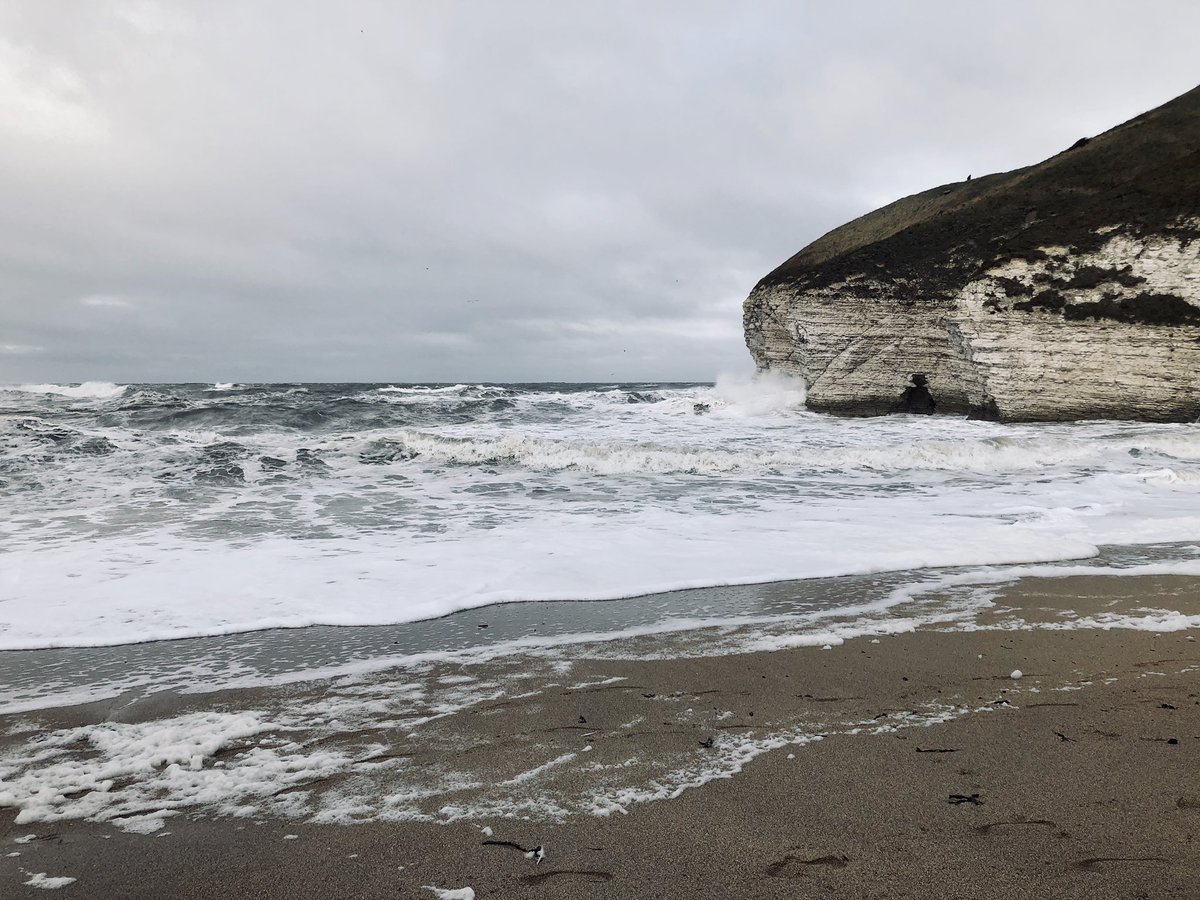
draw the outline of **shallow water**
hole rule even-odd
[[[688,590],[607,601],[558,601],[500,604],[420,621],[383,626],[338,627],[318,626],[112,646],[13,651],[0,651],[0,714],[122,697],[131,702],[161,691],[192,693],[265,686],[386,671],[419,671],[434,663],[449,661],[470,664],[520,655],[571,653],[571,647],[586,643],[597,656],[596,642],[653,635],[653,644],[615,644],[613,652],[634,654],[638,658],[721,654],[788,646],[838,644],[860,635],[897,633],[936,623],[940,627],[971,627],[975,615],[988,607],[997,589],[1021,577],[1084,574],[1136,575],[1175,572],[1200,576],[1200,546],[1172,544],[1130,548],[1109,547],[1089,561],[1009,567],[951,568]]]
[[[0,391],[0,649],[103,645],[316,625],[394,625],[504,601],[614,599],[685,589],[958,566],[998,566],[1093,558],[1102,546],[1162,545],[1200,540],[1200,426],[1103,422],[1013,426],[936,416],[845,421],[806,413],[799,385],[770,380],[758,383],[573,385],[29,385]],[[565,605],[558,629],[631,627],[662,619],[661,601],[640,599],[577,616]],[[732,607],[755,611],[765,590],[728,591]],[[846,599],[814,587],[807,602],[833,610]],[[508,613],[516,623],[540,617],[533,609]]]

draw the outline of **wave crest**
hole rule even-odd
[[[94,399],[103,400],[112,399],[121,395],[128,389],[128,385],[120,385],[108,382],[86,382],[79,384],[29,384],[0,387],[4,391],[32,394],[61,396],[73,399]]]
[[[1102,464],[1105,456],[1138,450],[1190,461],[1200,460],[1200,440],[1183,436],[1140,437],[1093,443],[1057,438],[987,438],[971,441],[933,440],[913,443],[905,447],[883,446],[814,447],[810,449],[752,450],[623,442],[575,441],[535,437],[519,432],[490,438],[441,436],[419,431],[405,430],[374,441],[359,455],[362,461],[376,464],[421,459],[447,465],[514,465],[535,471],[577,471],[603,475],[756,474],[786,471],[899,473],[909,471],[992,475],[1040,471],[1064,467],[1079,469]],[[1172,471],[1175,481],[1190,480],[1187,475]],[[1157,480],[1169,480],[1160,472]]]

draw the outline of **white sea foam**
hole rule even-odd
[[[658,618],[642,624],[486,641],[453,649],[396,650],[345,659],[298,659],[281,670],[263,670],[244,662],[232,663],[224,653],[210,656],[200,651],[190,664],[141,667],[87,677],[83,672],[66,679],[35,675],[0,691],[0,712],[17,713],[54,706],[75,705],[146,690],[206,691],[272,686],[401,671],[419,672],[432,665],[473,666],[517,655],[563,661],[565,651],[584,646],[590,658],[642,660],[745,653],[803,647],[835,647],[858,637],[871,639],[929,628],[958,630],[1106,628],[1160,632],[1200,627],[1197,618],[1153,607],[1125,614],[1081,618],[1067,614],[1051,622],[1026,622],[1010,613],[981,626],[979,614],[992,611],[1004,587],[1022,577],[1200,575],[1200,560],[1117,566],[1059,564],[1039,566],[989,567],[892,580],[902,585],[890,590],[874,589],[860,579],[850,595],[869,598],[851,605],[837,604],[752,615],[730,613]],[[439,689],[462,687],[464,697],[488,688],[476,676],[460,675],[438,678]],[[615,682],[609,680],[569,685],[571,691]],[[9,733],[20,734],[32,727],[19,721]],[[639,640],[668,635],[682,638],[669,641]],[[393,695],[403,695],[409,687],[393,684]],[[683,639],[689,631],[699,634],[698,642]],[[452,705],[437,712],[440,716],[456,707]]]
[[[604,816],[627,813],[633,805],[669,800],[715,780],[732,778],[763,753],[800,747],[832,735],[882,734],[934,725],[993,708],[931,703],[880,721],[812,721],[781,727],[765,724],[745,732],[723,729],[702,749],[694,745],[648,758],[629,756],[603,735],[577,752],[536,741],[509,758],[508,778],[486,776],[488,754],[456,754],[463,737],[455,727],[442,727],[447,716],[526,696],[535,705],[540,691],[563,688],[545,677],[555,669],[553,659],[534,656],[508,679],[445,679],[438,670],[422,669],[416,683],[367,678],[338,680],[294,702],[283,694],[278,709],[185,714],[143,723],[107,723],[40,733],[22,742],[10,742],[0,756],[0,805],[16,809],[16,824],[83,817],[144,833],[158,833],[166,816],[184,810],[243,816],[277,815],[324,823],[413,820],[443,822],[533,818],[546,823],[580,815]],[[413,766],[376,739],[379,731],[437,749],[438,766]],[[1130,615],[1110,627],[1174,628],[1179,624],[1149,609],[1144,619]],[[702,725],[684,701],[662,696],[654,719],[674,715]],[[889,615],[863,616],[847,625],[862,634],[887,633]],[[926,625],[948,615],[944,606],[932,604],[923,615],[908,609],[907,618]],[[639,724],[642,718],[607,727],[608,738]],[[570,683],[570,690],[612,683],[612,678]],[[1093,627],[1080,620],[1023,627]],[[730,717],[714,708],[701,712],[712,724]],[[966,604],[958,614],[967,621],[978,605]],[[948,575],[940,590],[963,586]],[[830,630],[814,612],[811,626]],[[770,617],[747,617],[745,621],[766,624]],[[474,651],[478,663],[491,650]],[[988,571],[973,573],[987,583]]]
[[[777,372],[763,372],[751,377],[725,372],[717,380],[711,393],[712,403],[717,409],[737,416],[748,417],[771,415],[780,413],[789,414],[803,412],[807,389],[803,381]]]
[[[349,763],[342,752],[305,750],[284,740],[264,738],[266,732],[278,732],[280,727],[264,720],[258,712],[203,712],[137,724],[106,723],[56,731],[18,752],[0,758],[0,807],[16,808],[16,824],[72,818],[113,821],[139,833],[157,829],[160,819],[180,809],[206,804],[230,815],[237,815],[248,801],[280,807],[275,798],[280,789],[344,770]],[[212,756],[219,750],[242,746],[226,760],[214,761]],[[91,752],[77,757],[66,750],[86,745]],[[280,809],[294,801],[285,799]]]
[[[151,834],[159,831],[165,827],[165,820],[168,815],[173,815],[173,811],[157,811],[159,812],[127,816],[114,820],[114,824],[122,830],[128,833],[145,834]]]
[[[1143,610],[1138,614],[1099,614],[1092,616],[1072,617],[1066,620],[1047,624],[1040,624],[1036,627],[1054,630],[1092,629],[1111,630],[1117,629],[1144,631],[1154,633],[1166,633],[1187,630],[1200,629],[1200,615],[1188,615],[1172,610],[1148,608]]]
[[[453,465],[515,465],[538,472],[574,471],[608,475],[631,474],[637,475],[814,472],[938,472],[972,474],[1030,473],[1068,466],[1100,465],[1107,456],[1133,450],[1165,453],[1200,464],[1200,443],[1194,435],[1142,437],[1096,444],[1081,443],[1066,437],[1059,439],[986,438],[950,441],[940,440],[914,441],[906,446],[817,446],[783,449],[689,445],[611,440],[593,441],[540,437],[519,430],[486,437],[462,437],[436,434],[412,429],[393,431],[386,440],[412,458]],[[1120,476],[1167,484],[1200,483],[1200,470],[1160,469]]]
[[[13,385],[0,387],[0,391],[59,396],[74,399],[90,399],[107,400],[120,396],[128,390],[128,385],[119,385],[107,382],[87,382],[80,384],[35,384]]]
[[[1,805],[15,808],[17,824],[74,818],[111,823],[136,833],[157,833],[166,817],[184,809],[236,816],[278,815],[328,823],[400,820],[471,821],[529,816],[558,821],[574,814],[606,815],[625,811],[633,804],[669,799],[716,779],[729,778],[762,753],[819,740],[823,735],[928,725],[966,712],[953,706],[930,708],[880,724],[801,725],[746,734],[725,731],[710,749],[657,760],[592,759],[581,768],[577,752],[559,753],[507,779],[483,779],[468,760],[458,769],[450,752],[445,766],[412,768],[386,754],[387,745],[355,746],[354,729],[371,725],[438,742],[446,740],[426,728],[440,716],[420,716],[421,709],[443,708],[446,714],[503,696],[514,700],[519,682],[509,692],[473,689],[458,696],[395,696],[389,684],[336,686],[320,700],[274,713],[274,722],[259,712],[187,714],[139,724],[110,723],[54,731],[0,753]],[[303,788],[349,774],[332,788],[315,793]],[[336,751],[327,739],[335,731],[349,736]]]
[[[465,384],[456,384],[454,385],[436,387],[432,386],[391,386],[383,387],[376,389],[381,393],[391,393],[411,395],[443,395],[460,393],[469,386]]]
[[[570,752],[561,755],[499,783],[505,786],[514,786],[536,779],[550,769],[573,761],[578,758],[578,753]]]
[[[514,600],[604,599],[712,585],[764,582],[942,565],[1005,565],[1093,556],[1099,545],[1142,539],[1200,540],[1200,515],[1185,515],[1192,505],[1183,497],[1179,507],[1163,502],[1155,512],[1159,519],[1129,518],[1118,510],[1088,508],[998,517],[980,505],[973,516],[954,511],[954,502],[848,499],[836,508],[814,502],[799,510],[787,502],[761,503],[752,512],[671,513],[664,510],[612,514],[604,518],[558,513],[537,521],[513,520],[507,527],[458,532],[397,543],[385,531],[349,539],[260,538],[251,542],[128,534],[71,541],[68,555],[57,540],[7,551],[1,576],[6,628],[0,633],[0,649],[75,646],[229,633],[282,626],[386,624],[433,617],[461,609]],[[1162,563],[1161,571],[1192,572],[1194,563]],[[929,507],[950,506],[942,516],[929,515]]]
[[[210,387],[46,386],[33,417],[27,393],[0,393],[0,649],[118,643],[317,624],[391,624],[499,602],[556,599],[607,599],[688,588],[945,566],[1006,566],[1086,558],[1102,546],[1200,541],[1200,427],[1127,423],[1009,426],[937,417],[835,420],[802,411],[803,385],[785,380],[723,378],[714,386],[612,385],[535,389],[467,384],[330,389],[252,386],[214,396]],[[74,403],[121,394],[121,404]]]
[[[23,883],[25,886],[43,889],[59,889],[73,884],[77,879],[73,877],[65,876],[51,876],[45,873],[26,873],[30,874],[30,878]]]
[[[423,888],[435,894],[437,900],[475,900],[476,894],[472,887],[467,887],[452,889],[443,888],[427,885]]]
[[[396,544],[385,534],[350,540],[261,539],[252,543],[220,542],[220,567],[214,567],[215,541],[108,537],[72,543],[68,562],[46,548],[13,550],[5,555],[6,630],[0,636],[0,649],[25,649],[42,646],[87,646],[284,627],[385,624],[439,616],[461,609],[519,600],[606,599],[716,585],[743,584],[927,566],[1000,564],[1087,557],[1097,552],[1083,518],[1048,526],[1036,520],[1024,525],[956,517],[909,520],[902,510],[879,509],[873,521],[865,510],[797,529],[794,512],[786,505],[770,512],[724,514],[720,520],[662,513],[594,518],[559,515],[520,526]],[[1200,516],[1194,522],[1194,537],[1200,540]]]

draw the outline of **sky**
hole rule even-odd
[[[824,232],[889,201],[936,185],[1030,164],[1181,94],[1200,82],[1200,5],[1193,0],[944,2],[520,2],[340,2],[3,0],[0,20],[0,383],[87,381],[575,381],[706,380],[752,368],[741,332],[741,303],[759,278]]]

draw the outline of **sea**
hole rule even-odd
[[[1200,573],[1200,425],[1100,421],[1013,425],[938,416],[831,418],[805,410],[803,384],[782,377],[727,377],[713,383],[481,384],[31,384],[0,387],[0,711],[72,702],[132,689],[246,684],[390,665],[414,655],[511,648],[767,622],[824,644],[853,632],[828,630],[832,617],[888,615],[920,585],[994,585],[1027,574],[1092,571]]]

